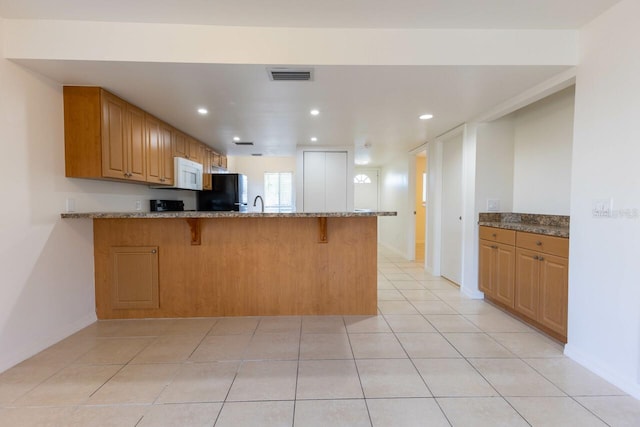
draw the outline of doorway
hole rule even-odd
[[[425,263],[426,212],[427,185],[426,171],[427,165],[426,150],[416,154],[415,177],[416,181],[415,186],[415,237],[415,260],[421,263]]]

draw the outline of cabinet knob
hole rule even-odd
[[[542,242],[540,241],[536,241],[536,245],[539,246],[543,245],[542,244]]]
[[[535,260],[539,260],[539,258],[536,254],[533,258]]]
[[[157,250],[156,249],[152,249],[151,252],[152,254],[156,254],[157,252]]]
[[[493,232],[492,237],[496,238],[498,236],[496,235],[498,234],[494,233]]]
[[[544,261],[544,257],[540,256],[539,259],[540,261]]]
[[[492,245],[491,248],[494,249],[498,249],[498,247],[494,245]]]

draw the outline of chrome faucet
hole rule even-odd
[[[253,207],[256,207],[256,204],[258,200],[259,199],[261,203],[261,212],[264,213],[264,202],[261,196],[259,195],[257,195],[254,200],[253,205]]]

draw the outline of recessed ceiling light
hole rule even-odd
[[[203,107],[199,108],[198,108],[197,112],[201,115],[205,115],[208,114],[208,110],[205,108],[201,108]]]
[[[422,114],[424,115],[420,115],[419,118],[421,120],[428,120],[433,118],[433,115],[431,114]]]
[[[316,137],[312,137],[309,139],[313,142],[317,142],[318,140],[318,138]]]
[[[312,109],[311,111],[310,109],[310,114],[314,116],[315,116],[319,115],[320,111],[317,109]]]
[[[240,141],[240,137],[236,136],[234,136],[233,139],[233,141],[237,142]]]

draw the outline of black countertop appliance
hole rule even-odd
[[[150,212],[174,211],[184,211],[184,202],[180,200],[150,200]]]
[[[204,190],[198,192],[197,203],[197,211],[234,211],[247,212],[247,177],[242,174],[212,174],[212,190]]]

